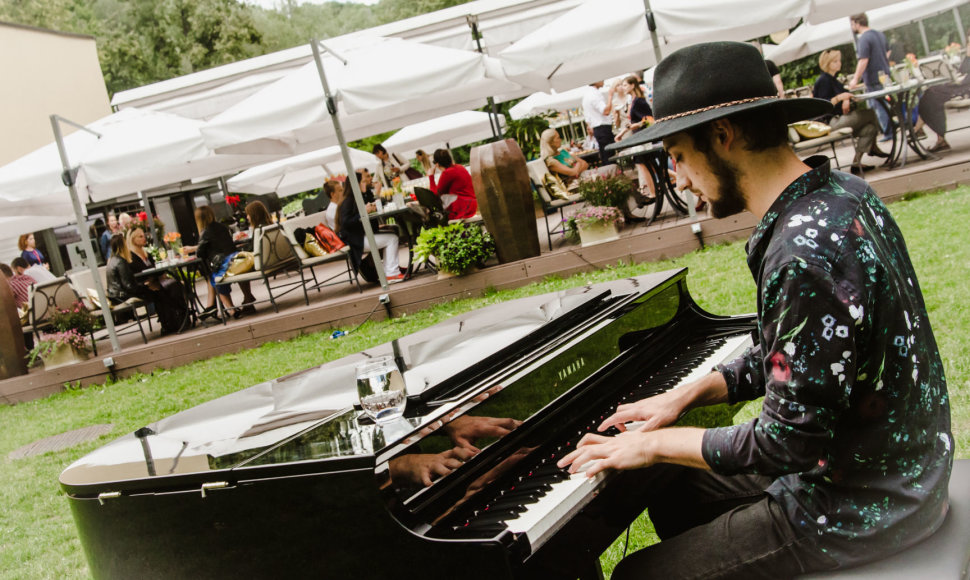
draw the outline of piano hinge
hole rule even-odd
[[[104,505],[106,499],[112,499],[120,497],[122,495],[120,491],[113,491],[111,492],[103,492],[98,494],[97,498],[100,505]]]
[[[201,487],[201,495],[204,499],[208,490],[224,488],[228,486],[228,482],[224,481],[217,481],[215,482],[211,482],[203,483]]]

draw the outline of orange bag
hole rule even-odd
[[[313,231],[314,235],[318,242],[322,250],[329,254],[338,251],[346,245],[337,235],[333,230],[322,223],[316,226]]]

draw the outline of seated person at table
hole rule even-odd
[[[148,286],[135,280],[133,271],[131,267],[131,256],[124,233],[113,234],[109,241],[111,256],[108,260],[106,267],[107,286],[106,291],[107,297],[113,305],[121,304],[132,298],[139,298],[158,313],[159,321],[162,325],[161,334],[166,335],[179,331],[182,319],[176,320],[175,316],[163,306],[164,298],[159,290],[153,290]]]
[[[23,308],[28,300],[30,287],[36,284],[36,280],[27,274],[21,273],[15,273],[11,267],[0,262],[0,270],[6,278],[12,292],[17,308]]]
[[[572,187],[574,183],[578,183],[578,177],[588,168],[588,164],[582,159],[574,157],[567,151],[562,148],[561,138],[555,129],[549,128],[540,135],[540,157],[545,163],[550,172],[560,177],[567,186]]]
[[[373,175],[366,169],[360,169],[355,171],[355,175],[358,181],[363,199],[365,203],[373,203],[381,193],[382,185],[379,181],[375,180]]]
[[[879,157],[888,156],[879,150],[876,144],[876,138],[879,132],[878,120],[873,110],[860,108],[856,104],[852,95],[835,77],[841,69],[842,58],[839,50],[827,50],[822,52],[819,58],[819,65],[822,72],[814,84],[813,97],[828,100],[834,105],[832,115],[823,116],[820,120],[830,125],[833,130],[847,127],[851,128],[855,143],[855,153],[851,168],[851,173],[856,174],[873,169],[873,166],[861,164],[863,155],[868,154]]]
[[[359,211],[353,195],[344,189],[343,184],[336,181],[328,181],[325,185],[325,189],[331,197],[332,203],[336,205],[335,225],[334,229],[340,238],[349,246],[351,261],[355,269],[359,269],[364,251],[371,251],[370,245],[367,240]],[[385,233],[374,233],[374,238],[379,250],[385,250],[383,257],[384,272],[389,284],[405,280],[404,271],[400,266],[398,254],[399,242],[397,235]],[[368,213],[376,211],[376,205],[368,202],[366,209]]]
[[[16,274],[25,274],[31,277],[38,283],[43,283],[55,280],[57,277],[48,270],[45,266],[38,264],[29,264],[21,257],[17,257],[12,260],[11,267]]]
[[[179,283],[168,275],[162,274],[138,281],[157,293],[156,307],[163,334],[181,331],[182,323],[186,320],[187,308],[183,291]],[[133,275],[154,268],[156,264],[153,258],[145,249],[147,242],[144,229],[139,225],[128,230],[126,240],[130,261],[130,265]]]
[[[919,132],[924,126],[931,129],[937,136],[937,140],[935,144],[926,149],[931,152],[939,152],[951,149],[944,136],[947,130],[947,121],[945,109],[945,103],[954,98],[970,96],[970,75],[965,75],[960,82],[932,86],[926,89],[920,99],[918,109],[919,117],[913,131]]]
[[[444,149],[437,149],[433,155],[436,171],[441,173],[437,177],[433,174],[429,176],[429,189],[441,198],[442,204],[448,213],[449,220],[470,218],[476,214],[478,208],[471,177],[466,168],[459,164],[454,164],[450,153]]]
[[[200,234],[199,244],[195,246],[185,246],[187,252],[194,253],[202,263],[203,271],[208,270],[209,288],[206,306],[199,318],[207,318],[216,314],[216,295],[222,303],[227,313],[238,319],[244,314],[242,308],[233,308],[230,285],[215,287],[215,281],[224,275],[237,251],[228,227],[217,221],[211,207],[204,204],[194,211],[197,228]]]

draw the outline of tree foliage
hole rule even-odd
[[[109,92],[113,93],[243,59],[300,45],[314,38],[328,38],[460,4],[468,0],[384,0],[373,6],[333,1],[320,4],[300,4],[295,0],[280,0],[275,9],[269,10],[246,4],[238,0],[0,0],[0,20],[54,30],[91,35],[96,38],[102,69]]]

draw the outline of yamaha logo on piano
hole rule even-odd
[[[579,370],[583,368],[586,364],[585,359],[581,356],[578,360],[563,368],[558,372],[558,379],[561,381],[565,379]]]

